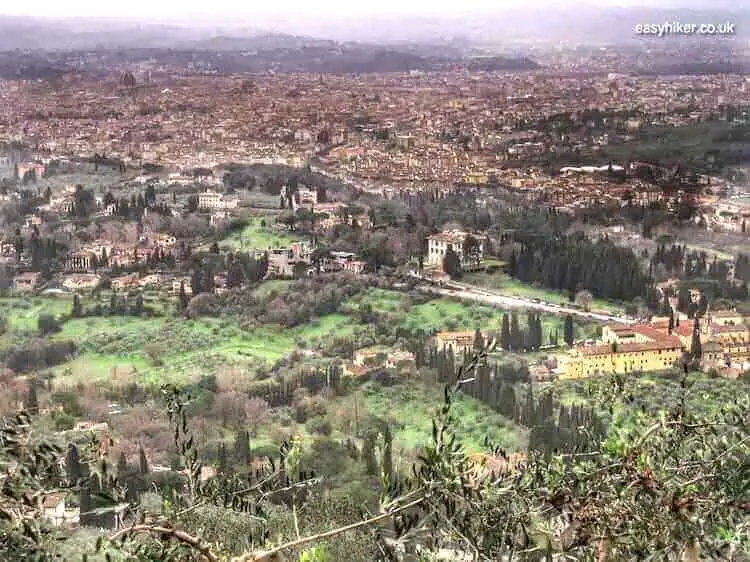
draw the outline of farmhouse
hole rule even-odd
[[[475,332],[471,331],[466,331],[448,332],[437,332],[432,338],[433,345],[438,349],[443,349],[452,348],[454,353],[464,352],[473,348],[475,337]]]
[[[224,209],[234,209],[238,207],[239,199],[235,196],[228,196],[208,189],[207,191],[198,195],[198,207],[201,209],[213,210]]]
[[[431,265],[442,265],[446,252],[450,249],[456,253],[464,267],[470,267],[476,263],[483,255],[484,249],[483,239],[479,236],[462,231],[454,230],[439,233],[428,237],[428,257],[427,262]],[[472,258],[467,250],[466,243],[469,236],[473,237],[477,244],[476,251],[476,255]]]
[[[13,278],[13,287],[19,291],[33,291],[38,285],[40,280],[41,274],[37,272],[28,272],[17,275]]]
[[[648,325],[626,326],[613,325],[604,327],[601,343],[593,345],[578,345],[569,354],[558,357],[560,375],[565,378],[575,378],[588,376],[600,373],[618,373],[658,371],[671,368],[681,356],[684,342],[679,337],[672,335]]]

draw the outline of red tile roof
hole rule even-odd
[[[652,351],[681,349],[682,345],[681,341],[676,336],[667,336],[657,341],[642,343],[626,343],[617,345],[616,350],[616,354]],[[581,354],[586,356],[603,355],[610,355],[613,351],[613,347],[610,343],[605,345],[580,346],[576,348]]]

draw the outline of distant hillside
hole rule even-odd
[[[176,26],[104,22],[84,19],[50,20],[40,18],[0,16],[0,51],[21,50],[79,50],[103,47],[163,47],[174,46],[196,40],[202,36],[201,32]]]
[[[197,60],[202,71],[222,74],[237,73],[288,72],[306,72],[344,74],[384,73],[418,71],[435,71],[465,65],[472,70],[503,71],[531,70],[539,67],[536,63],[526,58],[487,57],[480,59],[457,56],[423,55],[374,45],[344,44],[297,39],[288,46],[275,48],[256,48],[274,42],[287,43],[287,38],[280,39],[264,37],[256,41],[221,38],[200,43],[201,47],[176,48],[98,48],[95,57],[89,57],[85,68],[81,68],[81,60],[85,59],[86,50],[56,51],[0,52],[0,79],[49,79],[71,70],[106,73],[113,67],[133,65],[146,60],[154,60],[169,68],[190,71]]]
[[[333,41],[276,33],[264,33],[253,36],[229,36],[221,35],[192,42],[189,46],[199,50],[222,51],[251,51],[277,49],[297,49],[311,46],[320,47],[332,47],[338,44]]]
[[[540,65],[527,57],[514,58],[495,56],[489,57],[476,57],[468,59],[465,66],[472,71],[506,71],[529,70],[540,68]]]

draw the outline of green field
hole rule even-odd
[[[278,229],[273,226],[275,218],[269,215],[268,217],[253,217],[249,219],[245,227],[234,231],[225,238],[219,241],[220,246],[224,248],[249,250],[265,250],[276,248],[288,247],[292,243],[301,241],[305,238],[301,236],[296,236],[291,233]],[[266,227],[261,224],[264,220]]]
[[[332,314],[306,325],[291,329],[270,326],[243,330],[230,321],[215,319],[191,320],[172,318],[101,317],[69,320],[54,338],[61,339],[72,339],[78,342],[82,354],[71,363],[51,369],[59,375],[58,381],[65,384],[78,380],[102,380],[115,373],[131,373],[134,381],[146,384],[158,384],[164,382],[183,382],[216,372],[217,368],[238,367],[248,372],[248,377],[259,365],[273,363],[301,347],[311,347],[335,335],[340,336],[352,333],[356,327],[345,315]]]
[[[536,299],[553,304],[567,305],[571,304],[566,294],[548,289],[532,286],[512,278],[504,273],[488,273],[478,272],[464,274],[462,281],[467,283],[493,290],[503,295]],[[620,314],[624,312],[624,305],[600,299],[592,299],[592,310]]]
[[[366,383],[351,396],[347,396],[344,401],[349,404],[356,399],[363,413],[370,417],[385,420],[392,426],[395,447],[405,452],[414,450],[431,442],[431,421],[435,416],[443,401],[443,388],[439,385],[429,387],[417,381],[410,381],[394,386],[385,387],[371,382]],[[483,444],[486,436],[494,444],[513,450],[519,449],[525,442],[526,436],[519,428],[475,399],[459,394],[456,398],[453,406],[456,423],[456,435],[470,453],[486,450]],[[332,408],[344,407],[344,402],[340,400]]]
[[[644,411],[655,415],[664,414],[680,406],[681,396],[685,393],[686,401],[685,408],[692,413],[716,413],[727,404],[733,403],[739,393],[747,393],[747,385],[741,382],[719,377],[714,378],[698,371],[688,375],[684,388],[680,375],[635,375],[627,378],[623,392],[628,398],[628,402],[618,412],[623,413]],[[592,397],[612,395],[611,378],[606,376],[588,379],[569,380],[559,380],[545,384],[563,404],[571,404],[599,406],[599,414],[604,419],[610,419],[613,413],[607,407],[603,407]]]
[[[38,317],[42,314],[51,314],[57,316],[71,312],[72,297],[64,296],[56,297],[6,297],[0,298],[0,315],[6,320],[8,332],[32,332],[37,330]]]
[[[358,306],[369,304],[374,311],[386,315],[404,328],[428,334],[438,331],[451,330],[473,330],[478,327],[485,333],[499,331],[505,310],[494,307],[443,298],[437,298],[423,304],[412,304],[409,296],[403,293],[378,289],[372,289],[362,296],[355,297],[352,304]],[[545,332],[545,342],[548,335],[558,329],[561,335],[564,321],[562,317],[549,314],[542,314],[542,322]],[[593,337],[596,333],[595,323],[577,321],[578,329],[584,331],[579,336]],[[526,314],[522,312],[518,314],[519,322],[523,328],[526,324]]]
[[[297,350],[310,350],[317,354],[336,338],[374,333],[372,327],[361,323],[359,312],[366,305],[383,317],[388,325],[401,327],[426,336],[440,330],[473,330],[479,327],[485,334],[499,331],[504,310],[442,298],[427,301],[425,297],[389,290],[372,289],[349,298],[338,313],[329,314],[294,328],[268,325],[242,328],[236,317],[186,319],[175,314],[172,300],[150,293],[147,302],[159,310],[171,311],[158,317],[117,315],[67,319],[50,339],[76,341],[80,354],[72,361],[49,369],[60,384],[109,379],[147,384],[190,381],[224,368],[238,368],[252,377],[260,366],[273,364]],[[71,299],[67,297],[7,297],[0,300],[0,312],[7,321],[8,329],[0,338],[0,350],[24,343],[37,335],[38,318],[42,314],[67,315],[71,309]],[[290,281],[268,281],[255,288],[256,296],[267,296],[272,292],[283,293],[293,286]],[[545,342],[554,331],[562,332],[562,318],[544,314]],[[94,301],[91,296],[82,298],[84,307],[90,308],[94,302],[108,301],[105,294]],[[590,335],[597,329],[593,323],[579,323],[579,329]],[[521,312],[519,320],[524,327],[527,316]]]

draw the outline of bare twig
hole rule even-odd
[[[314,535],[300,538],[283,544],[266,551],[252,552],[244,554],[234,559],[233,562],[271,562],[276,559],[274,557],[283,551],[310,543],[320,541],[363,527],[371,525],[388,518],[400,512],[416,506],[423,502],[427,498],[424,496],[393,510],[349,525]]]
[[[189,546],[200,553],[204,557],[211,562],[218,562],[218,558],[213,554],[208,546],[202,543],[200,538],[191,535],[181,530],[166,527],[147,525],[136,525],[121,530],[110,537],[110,541],[115,541],[133,534],[152,534],[167,538],[171,537]]]
[[[641,436],[637,443],[636,447],[641,448],[650,437],[654,433],[660,429],[672,426],[678,426],[687,429],[693,430],[702,428],[729,425],[725,423],[708,423],[690,424],[676,420],[670,421],[661,421],[657,422],[648,428]]]

